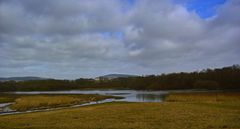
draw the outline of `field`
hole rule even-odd
[[[87,103],[93,101],[98,101],[110,98],[118,98],[116,97],[111,96],[95,95],[53,95],[10,95],[6,94],[0,96],[0,103],[7,102],[14,102],[10,107],[15,110],[19,111],[23,111],[35,109],[42,109],[49,108],[62,107],[74,105],[79,104]]]
[[[218,92],[213,92],[209,93],[173,93],[167,96],[166,100],[164,101],[175,102],[203,102],[205,103],[210,102],[208,103],[215,102],[236,102],[240,101],[240,93],[238,92],[228,92],[224,93]]]
[[[4,94],[0,94],[0,103],[5,103],[12,102],[18,97],[20,96],[16,95],[12,95]]]
[[[173,94],[167,97],[167,102],[159,103],[136,103],[118,102],[95,105],[76,108],[53,111],[14,115],[0,116],[0,128],[3,129],[71,129],[161,129],[159,128],[166,129],[240,129],[240,104],[239,93],[217,93],[227,99],[221,99],[215,102],[216,93],[209,93],[193,94],[185,93],[183,94]],[[205,98],[201,101],[199,101],[201,97]],[[191,101],[188,101],[191,95]],[[234,101],[230,100],[234,99]]]

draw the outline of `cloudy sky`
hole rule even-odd
[[[240,64],[240,0],[0,0],[0,77],[19,76],[36,76],[56,78],[74,79],[81,77],[95,77],[101,75],[112,73],[120,73],[144,75],[149,74],[157,74],[184,71],[191,71],[200,70],[204,68],[212,68]]]

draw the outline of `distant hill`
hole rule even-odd
[[[6,78],[0,77],[0,81],[22,81],[35,80],[45,80],[48,78],[35,77],[30,76],[26,77],[8,77]]]
[[[133,77],[137,77],[137,75],[133,75],[123,74],[107,74],[109,75],[100,76],[94,79],[97,80],[109,80],[119,78],[124,78]]]

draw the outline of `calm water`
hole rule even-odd
[[[8,103],[0,104],[0,115],[6,115],[13,114],[26,113],[43,111],[47,111],[61,109],[74,107],[78,107],[83,106],[96,104],[110,102],[118,101],[133,102],[161,102],[164,100],[165,96],[171,92],[206,92],[207,90],[200,91],[192,90],[181,90],[161,91],[145,91],[127,90],[73,90],[69,91],[41,91],[21,92],[8,92],[11,94],[94,94],[105,95],[116,96],[125,97],[122,99],[107,99],[95,102],[91,102],[83,104],[70,106],[71,107],[64,107],[45,109],[35,110],[31,110],[22,112],[18,112],[10,109],[9,105],[13,104],[12,103]]]
[[[95,102],[91,102],[83,104],[70,106],[70,107],[51,108],[49,109],[31,110],[22,112],[18,112],[10,109],[9,105],[12,103],[10,103],[0,104],[0,115],[6,115],[13,114],[26,113],[43,111],[47,111],[61,109],[74,107],[78,107],[83,106],[96,104],[103,103],[118,101],[133,102],[160,102],[164,100],[165,95],[169,93],[168,91],[145,91],[125,90],[73,90],[71,91],[42,91],[22,92],[10,92],[10,94],[93,94],[106,95],[123,97],[125,98],[121,99],[107,99]]]
[[[43,91],[25,92],[12,92],[15,94],[92,94],[107,95],[124,97],[124,99],[116,100],[113,101],[119,101],[136,102],[160,102],[164,100],[165,95],[169,93],[169,91],[145,91],[127,90],[73,90],[71,91]]]

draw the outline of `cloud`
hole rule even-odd
[[[191,71],[208,67],[218,67],[240,63],[239,61],[240,49],[239,38],[240,30],[240,18],[237,13],[240,11],[240,3],[234,0],[230,0],[217,8],[214,16],[203,20],[198,14],[193,11],[189,11],[184,5],[167,0],[141,0],[130,3],[126,1],[116,0],[112,1],[106,0],[83,0],[79,1],[75,0],[40,0],[38,1],[26,0],[19,1],[15,0],[10,1],[2,0],[0,4],[0,76],[20,76],[27,75],[42,76],[58,78],[67,78],[92,77],[104,74],[113,73],[146,74],[159,74],[163,72]]]

